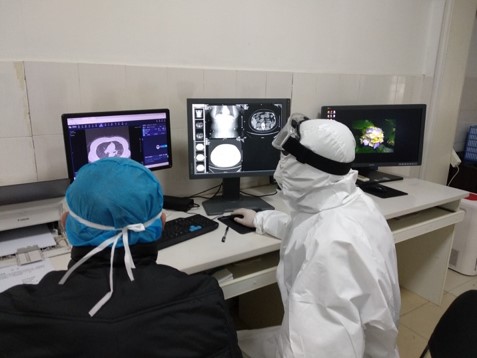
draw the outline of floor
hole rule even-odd
[[[430,302],[404,289],[401,290],[401,301],[402,299],[398,344],[401,358],[415,358],[419,357],[426,344],[428,339],[441,316],[456,297],[467,290],[473,289],[477,289],[477,276],[466,276],[449,269],[446,280],[444,297],[440,306]]]
[[[445,291],[441,305],[437,305],[405,289],[401,289],[401,311],[398,344],[401,358],[419,358],[433,330],[441,316],[457,296],[468,290],[477,289],[477,276],[466,276],[449,269],[447,275]],[[271,285],[264,288],[250,292],[241,296],[240,309],[236,306],[230,311],[235,312],[234,317],[238,329],[260,328],[280,323],[282,311],[278,312],[277,308],[281,303],[276,285]],[[271,307],[269,312],[262,306],[259,315],[253,302],[267,300],[267,307]],[[274,304],[273,296],[279,304]],[[236,304],[235,300],[228,300],[232,303]]]

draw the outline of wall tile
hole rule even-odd
[[[125,67],[126,85],[126,90],[131,109],[164,108],[169,108],[168,98],[167,69],[165,68],[151,67],[127,66]]]
[[[24,153],[25,158],[19,158],[15,151],[22,151],[15,146],[8,156],[4,155],[1,160],[7,168],[11,164],[30,162],[32,167],[26,170],[22,166],[14,178],[19,182],[29,182],[33,177],[43,180],[66,177],[66,164],[60,122],[61,113],[79,111],[94,111],[166,107],[171,111],[172,129],[173,169],[155,172],[172,195],[182,195],[191,194],[207,188],[219,182],[215,180],[188,180],[187,110],[186,105],[187,98],[200,97],[279,97],[292,98],[292,112],[300,112],[316,117],[322,105],[330,104],[393,103],[424,103],[430,99],[433,77],[392,75],[386,76],[347,74],[330,74],[200,69],[169,68],[113,65],[25,62],[27,97],[21,81],[23,71],[22,63],[0,63],[0,76],[7,78],[8,88],[17,86],[12,101],[7,101],[6,109],[14,108],[13,130],[2,128],[7,122],[4,117],[0,119],[1,128],[0,137],[18,135],[29,138],[29,147],[22,141],[21,147],[31,148]],[[418,174],[419,168],[389,168],[390,172],[397,169],[401,175]],[[30,100],[31,124],[34,133],[29,132],[28,107],[26,100]],[[24,114],[19,108],[26,109],[26,121],[18,121]],[[2,81],[0,91],[5,92]],[[10,161],[11,155],[17,159]],[[0,101],[6,100],[0,96]]]
[[[427,94],[423,97],[423,90],[425,87],[425,76],[397,76],[397,82],[395,104],[421,103],[427,103]]]
[[[360,75],[325,74],[320,74],[317,78],[316,105],[317,105],[316,112],[316,116],[321,111],[321,107],[325,105],[348,105],[357,103],[360,80]]]
[[[24,73],[24,67],[22,62],[0,62],[0,138],[24,137],[31,136],[31,130],[29,114],[28,101]]]
[[[2,149],[0,152],[0,185],[9,185],[33,182],[37,181],[37,177],[34,153],[34,149],[32,141],[32,137],[19,137],[15,138],[0,138],[0,148]]]
[[[115,65],[83,64],[79,64],[81,111],[98,111],[121,110],[129,109],[131,103],[127,95],[126,86],[125,66]]]
[[[292,90],[293,74],[289,72],[267,72],[266,77],[266,97],[271,98],[292,98]]]
[[[28,96],[33,135],[62,134],[61,117],[62,113],[80,112],[80,100],[78,64],[31,62],[25,62],[25,70],[27,82]]]
[[[395,103],[396,98],[398,77],[397,76],[375,75],[360,75],[360,83],[358,99],[360,104],[390,104]]]
[[[39,136],[34,136],[33,139],[39,181],[67,178],[68,177],[65,153],[63,135],[43,135]]]
[[[416,90],[416,94],[417,102],[422,103],[430,103],[431,101],[432,92],[434,84],[434,78],[429,76],[425,76],[422,83],[422,87],[418,90]]]
[[[181,196],[190,195],[209,187],[208,180],[197,180],[193,181],[189,180],[188,165],[187,126],[187,112],[186,108],[187,98],[195,98],[206,97],[204,94],[204,71],[196,69],[187,69],[167,68],[167,77],[168,101],[171,112],[172,132],[172,147],[173,167],[170,169],[157,171],[155,174],[161,182],[166,194]]]
[[[236,71],[236,97],[241,98],[262,98],[266,97],[266,86],[267,76],[266,72],[260,71]]]
[[[292,114],[296,112],[304,114],[308,116],[313,117],[317,112],[318,105],[316,103],[317,80],[318,75],[314,74],[300,73],[293,73],[292,94],[292,107],[291,112]]]
[[[205,97],[204,90],[204,71],[197,69],[187,69],[167,68],[167,75],[168,101],[173,120],[174,128],[186,129],[187,128],[186,124],[187,112],[186,108],[187,98],[194,98]]]
[[[237,97],[237,71],[217,70],[204,70],[204,96],[208,98],[233,98]]]

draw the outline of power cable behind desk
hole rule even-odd
[[[166,222],[162,235],[158,243],[158,248],[159,250],[202,235],[217,229],[219,225],[217,222],[199,214],[196,214],[191,216],[181,218],[177,218]]]

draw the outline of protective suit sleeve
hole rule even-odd
[[[290,221],[290,217],[288,214],[275,210],[267,210],[265,211],[257,212],[253,222],[257,233],[262,234],[266,233],[277,238],[281,240],[285,237],[288,231],[288,226]]]

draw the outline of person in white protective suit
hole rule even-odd
[[[274,146],[283,151],[274,176],[282,196],[289,208],[289,214],[274,210],[258,212],[248,209],[238,209],[234,213],[243,216],[235,219],[238,223],[255,228],[257,232],[269,234],[281,239],[280,260],[277,270],[277,279],[284,307],[284,316],[281,326],[257,330],[239,331],[239,342],[243,352],[252,357],[340,357],[399,357],[397,346],[398,324],[400,308],[400,295],[394,239],[386,221],[371,198],[355,185],[358,173],[350,168],[355,154],[355,140],[349,129],[344,125],[333,120],[311,119],[295,113],[290,118],[286,126],[273,142]]]

